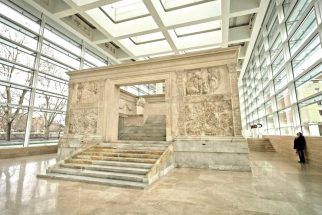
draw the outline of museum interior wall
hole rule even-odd
[[[268,135],[264,135],[265,139],[267,137],[274,147],[277,153],[279,153],[286,159],[290,159],[294,161],[298,161],[298,156],[293,148],[294,144],[294,136],[286,136]],[[306,151],[305,149],[306,160],[309,165],[315,168],[319,168],[322,169],[322,141],[321,137],[311,137],[305,136],[306,142]]]

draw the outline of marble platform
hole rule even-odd
[[[249,151],[248,146],[246,140],[242,137],[226,137],[195,137],[177,138],[174,143],[175,159],[176,166],[179,167],[204,168],[209,169],[223,170],[240,171],[251,171],[249,163]]]

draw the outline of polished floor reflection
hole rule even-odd
[[[107,214],[116,215],[121,214],[150,215],[166,215],[173,214],[177,215],[222,214],[260,214],[307,215],[322,214],[322,171],[314,170],[307,167],[302,167],[296,163],[280,158],[277,153],[251,153],[252,173],[187,169],[176,169],[146,190],[128,189],[97,185],[51,180],[37,179],[36,174],[55,162],[54,155],[38,156],[6,160],[0,160],[0,215],[12,214],[31,215],[40,214],[66,214],[70,215],[77,214]]]

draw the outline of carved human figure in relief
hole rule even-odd
[[[186,94],[189,95],[199,95],[201,93],[202,83],[202,79],[200,75],[195,72],[189,72],[187,73],[186,90]]]
[[[98,88],[96,83],[92,82],[88,82],[86,83],[79,83],[77,89],[77,103],[89,103],[94,102],[97,98],[98,92]]]
[[[199,103],[195,103],[197,104],[190,104],[185,106],[185,119],[186,131],[187,135],[201,135],[203,125],[204,117],[202,109],[202,105]]]
[[[144,98],[142,97],[140,97],[137,101],[136,106],[137,104],[137,114],[143,114],[144,112],[144,107],[146,102]]]
[[[207,69],[208,73],[208,78],[210,93],[212,94],[219,88],[221,76],[220,75],[220,70],[213,68],[209,68]]]
[[[81,110],[76,110],[72,111],[70,116],[69,133],[74,134],[96,134],[97,130],[97,110],[93,109],[85,109]]]

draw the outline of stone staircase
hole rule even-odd
[[[151,115],[153,116],[148,116],[143,126],[127,126],[122,129],[119,134],[119,139],[122,140],[127,140],[148,141],[165,141],[166,139],[166,117],[163,115]]]
[[[273,146],[270,142],[269,139],[265,138],[248,138],[247,140],[250,152],[276,152]]]
[[[155,141],[119,141],[111,143],[102,143],[91,147],[65,160],[60,162],[46,170],[46,174],[41,174],[37,176],[40,178],[58,179],[91,183],[134,188],[144,188],[153,182],[173,168],[173,147],[171,143],[162,141],[163,142]]]

